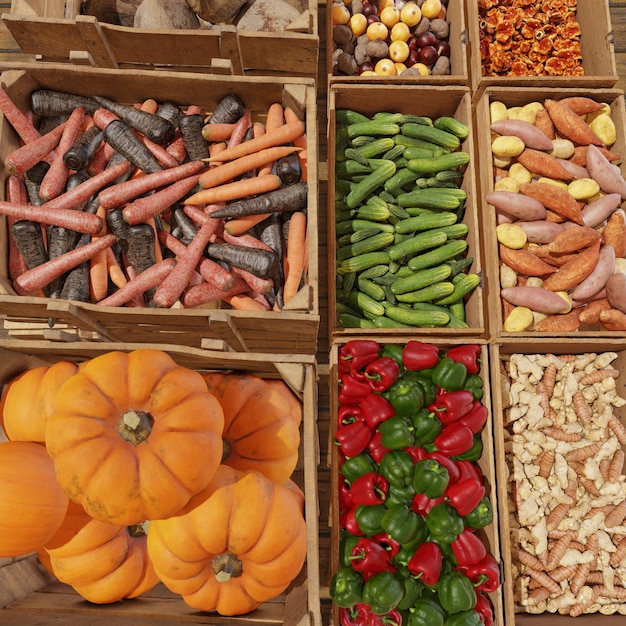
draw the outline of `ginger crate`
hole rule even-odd
[[[117,69],[153,69],[187,71],[225,75],[252,75],[317,77],[319,46],[317,3],[313,0],[295,0],[289,3],[302,12],[300,18],[291,24],[291,30],[283,32],[263,32],[238,30],[235,24],[219,24],[210,29],[186,30],[158,30],[142,29],[105,23],[90,15],[81,15],[81,0],[12,0],[10,13],[2,14],[3,22],[22,50],[44,61],[67,62],[95,67]]]
[[[578,87],[580,92],[589,89],[614,87],[619,78],[616,66],[614,46],[614,36],[608,0],[599,0],[595,2],[580,0],[576,3],[576,18],[580,28],[580,36],[581,62],[584,73],[580,76],[565,76],[558,70],[555,75],[509,75],[505,76],[483,75],[480,28],[485,25],[480,24],[479,4],[486,4],[480,0],[465,0],[468,37],[468,44],[470,52],[469,70],[472,88],[475,98],[479,98],[486,87],[498,86],[509,87],[533,87],[539,89],[554,87]],[[512,64],[519,59],[517,51],[512,48],[508,53],[508,58]],[[570,3],[555,3],[554,11],[571,10],[563,6]],[[554,8],[549,3],[541,3],[546,14]],[[501,37],[505,37],[506,21],[499,26],[502,32]],[[549,19],[536,13],[531,17],[545,21]],[[533,43],[543,38],[535,34],[535,38],[528,40]],[[492,3],[494,10],[498,11],[498,2]],[[558,23],[559,17],[554,15],[553,20]],[[526,23],[523,19],[515,23]],[[551,55],[558,57],[552,50]],[[510,11],[516,11],[513,6]],[[540,29],[542,36],[544,31]]]
[[[621,444],[615,442],[615,433],[606,426],[606,438],[599,437],[600,453],[580,463],[578,474],[566,458],[571,446],[582,448],[592,443],[584,433],[600,434],[602,421],[590,422],[589,430],[579,421],[569,398],[581,390],[595,421],[603,411],[593,400],[599,393],[609,393],[610,386],[626,401],[626,340],[622,339],[585,338],[571,342],[555,339],[502,340],[490,346],[496,464],[496,481],[501,543],[504,566],[504,623],[508,626],[532,626],[549,623],[561,626],[588,626],[601,623],[605,626],[623,625],[626,606],[623,590],[626,561],[611,557],[613,541],[617,544],[623,537],[624,522],[612,527],[604,526],[604,519],[626,496],[623,489],[624,469],[619,464],[619,478],[613,483],[604,482],[603,474],[597,470],[602,458],[611,459],[615,449],[625,449],[626,439],[621,438]],[[622,579],[615,587],[621,595],[614,606],[595,604],[593,613],[584,613],[576,617],[569,615],[570,597],[569,579],[556,587],[549,606],[544,599],[528,613],[525,601],[529,587],[541,590],[549,580],[544,578],[541,586],[529,581],[528,570],[522,570],[517,550],[522,545],[542,563],[549,563],[549,568],[542,567],[540,572],[559,578],[545,543],[549,517],[559,500],[570,505],[569,511],[552,533],[549,546],[562,534],[572,533],[573,542],[564,555],[564,563],[575,562],[574,570],[595,555],[585,552],[587,537],[596,534],[600,540],[595,568],[576,597],[581,601],[599,590],[598,578],[613,583],[615,573]],[[614,382],[611,376],[602,383],[586,385],[579,382],[583,374],[595,369],[591,358],[586,369],[573,368],[572,360],[587,355],[603,355],[609,353],[617,357],[605,367],[619,371]],[[546,355],[551,355],[558,377],[549,403],[556,415],[545,419],[540,396],[532,390],[550,361]],[[555,452],[555,461],[546,480],[539,475],[538,454],[549,451]],[[514,354],[518,360],[541,354],[541,361],[526,365],[517,361],[518,383],[512,382],[506,373]],[[622,402],[614,402],[605,417],[614,417],[626,426],[626,409]],[[581,441],[570,443],[552,438],[548,426],[556,432],[582,433]],[[584,487],[579,481],[575,499],[564,494],[568,481],[577,477],[587,480]],[[605,504],[607,510],[594,514],[591,509]],[[545,488],[550,489],[551,496],[546,504]],[[523,449],[526,457],[523,461],[517,451]],[[518,492],[517,503],[512,497],[513,489]],[[562,601],[563,607],[558,613],[555,605]],[[593,493],[602,493],[600,500]]]
[[[427,86],[461,85],[470,86],[470,80],[468,54],[468,37],[464,4],[462,0],[449,0],[447,10],[446,19],[449,23],[449,33],[448,42],[450,46],[450,74],[444,75],[406,76],[380,77],[382,76],[338,75],[333,75],[333,55],[336,49],[336,45],[333,40],[332,12],[327,9],[326,20],[326,67],[329,83],[339,82],[344,83],[356,82],[368,84],[371,86],[383,84],[394,84],[408,85],[416,83]]]
[[[216,613],[198,611],[185,604],[181,597],[160,584],[139,598],[106,605],[93,604],[84,600],[69,586],[61,583],[45,571],[34,553],[11,559],[0,559],[0,623],[34,625],[61,619],[66,624],[181,624],[253,625],[322,626],[319,582],[318,505],[317,468],[319,461],[319,445],[317,427],[317,375],[314,357],[225,352],[159,344],[104,343],[99,344],[76,342],[62,344],[44,341],[20,341],[3,339],[0,343],[0,388],[25,370],[63,360],[79,363],[111,351],[129,352],[141,348],[164,350],[180,365],[204,373],[215,371],[235,371],[251,373],[266,379],[282,379],[301,401],[303,413],[299,459],[292,478],[305,493],[305,517],[307,529],[307,557],[301,572],[284,593],[248,614],[234,617],[221,616]],[[0,428],[0,441],[4,440],[4,434]]]
[[[550,333],[541,333],[530,330],[522,333],[505,332],[503,313],[500,297],[500,287],[498,242],[496,236],[496,215],[494,207],[488,204],[485,199],[487,193],[494,189],[493,168],[493,155],[491,150],[490,117],[490,104],[494,102],[502,102],[508,107],[522,106],[537,101],[541,102],[548,98],[556,100],[567,97],[581,95],[581,91],[577,88],[565,89],[540,89],[505,87],[488,87],[475,106],[475,126],[480,130],[476,136],[479,159],[478,201],[482,240],[484,244],[485,258],[490,260],[485,267],[485,283],[489,308],[489,332],[494,337],[522,339],[529,336],[541,337],[552,336],[564,339],[571,338],[572,332]],[[612,148],[615,153],[622,155],[626,152],[626,141],[624,131],[624,123],[626,116],[623,91],[615,89],[596,89],[586,91],[585,95],[610,106],[611,116],[615,123],[618,138]],[[583,326],[575,334],[576,338],[604,336],[613,337],[621,337],[622,333],[603,330],[599,325]],[[618,161],[622,174],[626,174],[626,170],[622,161]]]
[[[502,572],[502,560],[500,536],[500,527],[498,519],[498,489],[496,483],[496,473],[494,449],[494,430],[497,426],[496,417],[492,410],[488,343],[483,339],[468,339],[435,336],[420,340],[436,346],[443,351],[460,345],[473,344],[480,345],[481,350],[480,357],[481,364],[479,374],[483,382],[484,395],[481,401],[488,410],[490,416],[482,431],[483,452],[477,463],[483,474],[486,493],[493,505],[493,523],[478,531],[488,550],[501,565]],[[329,522],[331,529],[330,567],[332,571],[328,574],[328,582],[339,566],[339,558],[340,525],[339,521],[338,492],[341,476],[339,472],[337,446],[334,441],[337,424],[336,417],[339,407],[338,392],[339,372],[338,368],[339,350],[347,342],[342,338],[332,344],[329,354],[329,373],[330,423],[327,464],[331,469],[331,488]],[[493,608],[495,625],[500,626],[510,623],[503,620],[503,582],[497,590],[489,595]],[[396,337],[390,338],[386,335],[373,334],[362,338],[377,341],[381,347],[392,344],[405,345],[410,339]],[[333,604],[333,624],[338,625],[338,607]]]
[[[316,94],[311,79],[201,76],[193,73],[97,69],[34,63],[15,68],[0,65],[2,86],[24,111],[29,107],[29,96],[34,89],[44,88],[86,95],[102,95],[121,102],[131,103],[153,97],[183,105],[196,103],[209,112],[227,93],[237,93],[260,118],[271,102],[281,102],[297,111],[307,123],[309,192],[308,203],[308,268],[301,289],[281,312],[252,312],[217,308],[205,309],[108,307],[73,301],[15,295],[8,279],[8,250],[6,220],[0,219],[0,313],[6,331],[13,336],[31,339],[61,338],[102,341],[155,342],[199,347],[204,339],[222,342],[231,350],[293,354],[315,354],[319,323],[318,282],[317,145]],[[19,146],[16,134],[3,117],[0,122],[0,157],[4,157]],[[7,173],[2,169],[0,194],[4,194]],[[48,319],[57,320],[51,330]],[[280,332],[275,324],[280,320]]]
[[[336,271],[337,267],[336,256],[337,241],[334,204],[336,137],[337,126],[336,112],[341,109],[351,109],[370,117],[379,112],[396,112],[436,118],[440,116],[452,116],[470,126],[470,136],[461,142],[460,149],[470,154],[470,161],[465,170],[461,187],[467,194],[463,221],[468,227],[466,256],[473,258],[473,263],[466,271],[482,276],[483,261],[478,222],[476,195],[477,158],[474,146],[470,91],[467,87],[459,86],[430,87],[426,86],[391,84],[374,87],[369,84],[342,84],[337,83],[329,85],[328,106],[328,218],[327,222],[328,260],[329,336],[339,341],[350,335],[361,335],[375,332],[369,329],[342,328],[338,326],[336,311]],[[485,332],[483,290],[483,281],[465,300],[466,322],[469,328],[394,328],[376,329],[376,333],[388,337],[414,335],[482,336]]]

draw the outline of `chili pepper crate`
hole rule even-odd
[[[282,32],[262,32],[238,30],[234,24],[219,24],[210,29],[159,31],[105,23],[92,16],[81,14],[81,0],[13,0],[10,13],[4,14],[2,19],[13,37],[24,52],[37,55],[44,61],[67,62],[104,68],[180,70],[204,73],[243,75],[297,76],[315,78],[317,73],[319,44],[317,2],[304,0],[290,3],[302,12],[298,23],[293,25],[294,30]]]
[[[556,337],[562,340],[571,339],[573,333],[564,331],[540,332],[529,330],[522,332],[507,332],[504,327],[504,316],[500,293],[499,255],[498,240],[496,233],[496,209],[486,201],[486,195],[494,189],[493,161],[494,157],[491,146],[493,136],[489,130],[491,120],[490,106],[494,103],[501,103],[507,107],[522,107],[534,103],[542,103],[547,99],[556,100],[581,95],[581,91],[575,88],[571,89],[551,88],[553,89],[502,87],[487,87],[475,107],[475,125],[482,130],[476,136],[479,164],[479,190],[478,199],[481,229],[485,258],[492,260],[485,268],[486,282],[486,295],[490,312],[489,325],[492,338],[519,339],[523,341],[530,335],[541,337]],[[615,125],[617,138],[610,151],[622,155],[626,147],[624,133],[625,112],[623,91],[615,89],[592,89],[584,92],[586,96],[610,108],[610,115]],[[612,337],[617,338],[623,336],[621,332],[604,330],[599,323],[592,325],[581,325],[579,330],[574,333],[576,338]],[[616,161],[623,176],[625,171],[622,161]]]
[[[537,29],[532,32],[524,32],[517,40],[524,38],[528,44],[528,52],[516,48],[515,30],[521,27],[519,11],[523,11],[522,3],[512,3],[507,12],[497,3],[481,3],[488,5],[497,24],[489,24],[487,19],[483,23],[479,10],[480,0],[465,0],[469,54],[469,72],[474,98],[479,98],[486,87],[505,86],[531,87],[536,89],[555,87],[576,87],[582,90],[613,87],[618,81],[615,57],[614,35],[608,1],[588,2],[580,0],[574,5],[576,21],[579,27],[581,65],[583,69],[582,75],[566,75],[563,69],[555,68],[549,73],[543,73],[536,66],[549,58],[569,60],[573,57],[569,49],[545,53],[539,46],[543,38],[547,42],[555,31],[546,34],[543,25],[566,24],[566,16],[561,16],[561,12],[571,13],[570,3],[543,4],[545,13],[537,16],[538,20],[527,25]],[[488,59],[501,54],[504,63],[512,67],[516,61],[522,64],[522,59],[528,59],[531,67],[522,69],[503,76],[483,75],[482,59],[484,54]],[[481,30],[489,32],[494,39],[495,50],[489,50],[487,41],[481,40]],[[578,30],[571,30],[562,40],[571,42],[576,41]],[[541,72],[536,76],[533,67]],[[543,24],[539,18],[544,18]]]
[[[468,53],[469,51],[467,26],[464,2],[451,0],[448,4],[446,20],[449,24],[449,34],[447,38],[450,48],[450,74],[440,75],[431,74],[407,77],[399,76],[385,77],[379,76],[341,75],[333,72],[333,56],[338,48],[333,39],[333,27],[332,12],[327,10],[326,19],[326,59],[326,71],[330,84],[334,82],[368,84],[372,86],[384,84],[411,84],[416,83],[427,86],[441,86],[458,85],[469,86],[470,82]]]
[[[610,478],[605,472],[613,455],[620,456],[624,446],[622,432],[626,419],[623,401],[609,398],[611,393],[625,398],[626,346],[624,339],[585,338],[575,341],[530,338],[526,340],[501,339],[489,346],[493,400],[496,482],[500,534],[504,568],[504,624],[518,626],[551,623],[565,626],[569,624],[621,624],[624,620],[623,577],[624,565],[613,545],[622,538],[623,520],[609,526],[608,517],[624,498],[622,491],[624,471],[617,461]],[[604,595],[614,590],[618,599],[612,604]],[[569,562],[574,564],[566,578],[559,577]],[[591,572],[584,576],[587,566]]]
[[[488,550],[497,561],[501,561],[500,542],[500,530],[498,515],[496,473],[493,438],[496,418],[492,413],[489,367],[489,345],[485,340],[471,338],[465,339],[434,336],[425,338],[418,338],[416,345],[439,348],[441,354],[450,349],[463,347],[471,344],[478,347],[479,368],[478,375],[482,379],[484,393],[480,402],[486,407],[489,417],[481,432],[482,452],[477,464],[483,475],[483,482],[486,489],[485,495],[491,503],[493,511],[493,521],[477,532]],[[339,471],[339,457],[338,446],[334,440],[337,429],[337,418],[339,409],[342,405],[339,400],[339,388],[340,372],[339,368],[340,350],[352,341],[342,338],[334,341],[329,351],[329,373],[330,422],[327,463],[331,470],[331,492],[329,522],[331,529],[330,568],[329,579],[340,568],[340,529],[339,480],[343,478]],[[386,347],[406,347],[411,340],[407,338],[391,337],[382,334],[366,336],[360,339],[377,342],[384,356]],[[502,586],[495,591],[488,594],[492,604],[495,624],[504,624],[503,615]],[[333,605],[334,624],[338,624],[338,606]]]
[[[23,110],[29,109],[29,96],[34,89],[43,88],[85,95],[101,94],[117,101],[130,103],[150,97],[172,101],[183,105],[195,103],[209,111],[227,94],[236,93],[252,110],[253,115],[263,115],[272,102],[281,102],[292,107],[305,122],[309,141],[307,151],[310,182],[308,187],[307,230],[308,267],[300,290],[281,312],[248,312],[222,308],[200,309],[172,309],[105,307],[84,303],[15,295],[8,280],[8,252],[6,220],[1,219],[0,268],[3,288],[0,297],[0,310],[6,332],[15,337],[38,339],[61,335],[66,338],[105,341],[154,342],[200,346],[203,340],[220,342],[233,350],[295,354],[315,354],[319,323],[317,193],[317,128],[315,92],[312,80],[296,78],[218,77],[176,72],[95,69],[53,64],[34,64],[15,67],[8,65],[0,66],[2,86]],[[3,117],[0,128],[0,154],[2,158],[18,147],[17,136]],[[4,194],[7,171],[2,169],[2,194]],[[47,319],[57,320],[51,330]]]
[[[466,194],[462,222],[468,226],[466,256],[474,260],[467,272],[482,276],[484,262],[482,253],[477,210],[476,193],[477,158],[473,141],[475,132],[472,120],[470,93],[468,88],[459,86],[382,85],[374,88],[369,84],[347,84],[333,83],[329,85],[328,102],[328,195],[329,203],[327,216],[328,268],[328,303],[329,337],[338,341],[349,335],[371,334],[372,330],[355,328],[340,328],[336,314],[337,294],[337,237],[334,194],[336,183],[335,165],[337,150],[336,134],[338,130],[337,111],[344,109],[353,110],[370,117],[379,112],[403,113],[429,117],[434,119],[440,116],[451,116],[470,127],[469,136],[461,142],[459,149],[469,154],[469,164],[464,168],[461,188]],[[388,337],[422,335],[483,336],[485,332],[485,316],[483,294],[483,285],[479,284],[465,299],[465,309],[467,328],[428,328],[410,327],[380,329],[381,334]]]
[[[262,378],[282,380],[295,394],[302,405],[299,457],[292,479],[304,492],[307,545],[307,557],[302,571],[285,592],[247,615],[227,617],[207,612],[199,612],[186,605],[181,598],[160,584],[140,598],[106,605],[92,604],[84,600],[68,586],[62,584],[44,571],[35,554],[17,558],[0,560],[0,578],[3,582],[0,594],[0,621],[4,624],[33,624],[61,618],[68,624],[100,623],[133,624],[144,623],[175,624],[184,623],[221,624],[286,624],[290,626],[322,626],[319,590],[318,501],[317,468],[319,457],[317,426],[317,375],[314,357],[226,352],[160,344],[92,343],[77,342],[61,344],[51,342],[3,340],[0,349],[0,379],[3,386],[23,371],[64,360],[80,363],[112,351],[130,352],[144,347],[164,351],[179,365],[200,372],[237,372],[253,374]],[[4,434],[0,428],[0,439],[5,441]]]

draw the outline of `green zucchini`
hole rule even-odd
[[[402,125],[401,131],[403,135],[422,140],[427,141],[448,149],[454,150],[460,147],[460,141],[459,137],[445,130],[442,130],[433,126],[409,123]],[[348,133],[350,137],[349,129],[348,126]]]
[[[473,273],[471,274],[461,274],[461,279],[455,282],[455,288],[453,293],[446,297],[437,301],[436,304],[445,305],[450,305],[463,299],[467,295],[471,293],[474,289],[480,285],[481,280],[479,275]]]
[[[349,209],[357,206],[373,193],[395,174],[396,170],[396,164],[392,161],[387,161],[367,176],[352,189],[346,198],[346,203]]]
[[[346,126],[346,130],[347,134],[350,139],[363,135],[370,136],[377,136],[392,137],[397,134],[399,134],[401,129],[399,125],[394,123],[390,123],[373,121],[368,121],[366,122],[359,122]],[[445,131],[437,131],[439,134]]]
[[[419,271],[410,276],[398,278],[395,282],[390,285],[390,289],[396,296],[415,291],[436,283],[445,281],[450,276],[451,270],[448,264],[443,264],[435,267]]]
[[[433,126],[438,129],[451,133],[461,139],[465,139],[469,136],[470,130],[469,126],[457,119],[451,116],[441,116],[434,121]]]
[[[435,174],[444,170],[452,170],[468,164],[470,160],[470,154],[464,151],[454,151],[449,153],[429,158],[417,158],[409,159],[406,167],[422,175],[428,175]]]
[[[450,315],[442,311],[429,311],[410,309],[398,306],[388,306],[385,311],[385,315],[393,320],[415,327],[428,327],[433,326],[440,327],[444,326],[450,321]]]
[[[454,224],[457,222],[456,214],[447,211],[427,213],[405,219],[398,222],[395,226],[396,233],[404,234],[440,228]]]
[[[407,265],[412,271],[416,271],[430,267],[433,267],[447,261],[455,256],[464,252],[467,247],[467,242],[463,239],[453,239],[440,247],[426,253],[412,257],[408,262]],[[451,265],[450,269],[452,273]]]
[[[448,296],[454,291],[454,286],[452,282],[442,281],[417,290],[402,294],[397,294],[396,296],[398,301],[407,303],[422,302],[430,302],[436,299]]]
[[[418,253],[444,244],[447,240],[447,235],[440,230],[438,232],[426,231],[420,233],[410,238],[395,244],[386,250],[391,261],[400,261],[413,256]]]

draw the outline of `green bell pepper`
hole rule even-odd
[[[465,611],[451,615],[445,620],[444,626],[483,626],[483,623],[478,612],[474,610]]]
[[[381,519],[381,525],[383,529],[388,535],[401,544],[410,543],[419,535],[421,518],[407,506],[402,504],[399,504],[387,509]]]
[[[397,554],[393,557],[392,562],[397,566],[404,566],[400,568],[403,571],[407,571],[406,566],[418,547],[428,538],[428,530],[422,516],[418,516],[418,533],[412,541],[400,545],[400,548]]]
[[[472,610],[476,603],[477,597],[471,580],[464,574],[460,571],[452,571],[441,578],[437,587],[437,594],[442,608],[449,614],[459,613]]]
[[[415,492],[412,485],[401,487],[390,485],[386,500],[385,501],[385,505],[389,508],[399,504],[410,505],[415,495]]]
[[[475,508],[466,515],[463,518],[465,525],[472,529],[478,529],[483,528],[493,522],[493,506],[488,496],[484,496]]]
[[[444,466],[434,459],[427,458],[417,462],[414,470],[413,487],[416,493],[422,493],[432,499],[442,497],[450,481],[450,477],[448,471]]]
[[[397,415],[407,416],[413,414],[421,409],[424,405],[424,388],[420,383],[410,378],[401,377],[389,388],[385,395],[392,405]]]
[[[465,452],[461,454],[450,457],[454,460],[458,460],[477,461],[482,456],[483,446],[482,437],[480,433],[476,433],[473,438],[473,443],[470,449]]]
[[[409,453],[403,450],[391,450],[384,455],[379,464],[379,473],[385,477],[391,486],[404,487],[412,484],[414,471],[414,463],[412,458]]]
[[[355,514],[355,518],[360,529],[366,536],[372,536],[384,531],[382,529],[381,520],[387,509],[384,505],[380,504],[381,505],[360,505],[356,507]]]
[[[483,383],[482,379],[478,374],[472,374],[467,377],[464,387],[464,389],[468,390],[472,393],[474,401],[481,400],[483,396]]]
[[[390,572],[382,571],[374,574],[366,581],[363,587],[363,602],[367,604],[371,607],[372,612],[378,615],[383,615],[393,610],[402,600],[404,596],[404,585],[400,576]]]
[[[414,429],[414,438],[417,444],[423,447],[432,444],[436,436],[439,435],[442,429],[442,424],[435,414],[424,408],[412,416],[412,421]]]
[[[402,580],[404,588],[404,594],[402,599],[395,609],[402,611],[410,610],[418,599],[420,598],[423,591],[423,586],[420,581],[409,575],[402,576]]]
[[[350,567],[342,567],[332,576],[330,584],[329,591],[332,600],[337,606],[347,608],[356,604],[362,602],[364,582],[361,574]]]
[[[432,373],[434,368],[426,370],[412,371],[408,371],[401,377],[405,380],[410,380],[418,383],[422,388],[424,395],[424,407],[436,400],[437,387],[432,380]]]
[[[400,371],[399,375],[402,376],[404,369],[404,365],[402,357],[404,346],[401,344],[385,344],[380,352],[380,356],[383,357],[384,356],[389,357],[396,361],[400,367]]]
[[[339,562],[342,567],[346,567],[351,566],[351,561],[350,557],[353,549],[360,537],[349,532],[344,532],[340,539],[339,558]]]
[[[414,445],[414,427],[409,417],[398,415],[383,422],[378,426],[378,430],[381,434],[381,444],[386,448],[390,450],[396,450],[405,448]]]
[[[407,626],[443,626],[445,618],[445,614],[443,609],[435,600],[426,598],[419,598],[414,604],[411,610],[408,621]]]
[[[463,389],[467,378],[467,368],[463,363],[457,362],[448,357],[444,357],[439,361],[432,374],[432,381],[439,387],[448,391],[455,391]]]
[[[367,473],[377,471],[378,466],[369,454],[363,452],[353,457],[347,458],[340,467],[340,472],[349,483],[353,482],[362,475]]]
[[[463,518],[459,515],[455,509],[446,503],[442,502],[433,506],[426,516],[425,521],[431,536],[438,543],[451,544],[464,529],[464,525]]]

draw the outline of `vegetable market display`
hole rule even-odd
[[[254,311],[280,311],[299,290],[307,271],[306,247],[308,198],[305,125],[292,109],[274,102],[263,117],[252,113],[235,93],[224,97],[209,115],[193,104],[184,109],[177,104],[150,99],[131,107],[100,96],[84,97],[37,88],[31,95],[31,110],[37,126],[2,91],[0,107],[23,144],[5,157],[4,164],[10,174],[0,212],[7,216],[10,225],[9,277],[18,295],[34,295],[91,302],[107,306],[197,307],[207,304]]]
[[[620,382],[622,359],[618,352],[582,352],[578,354],[556,354],[512,353],[503,359],[502,400],[507,482],[512,568],[512,588],[516,605],[528,613],[556,612],[572,616],[593,613],[607,615],[626,612],[624,521],[626,517],[626,492],[624,488],[624,446],[626,442],[626,429],[621,419],[626,402]]]
[[[341,625],[385,624],[417,626],[492,625],[494,612],[488,595],[500,586],[499,564],[486,545],[481,530],[493,522],[493,511],[483,475],[476,462],[482,455],[481,431],[489,418],[486,406],[481,402],[480,345],[459,345],[442,351],[434,345],[412,339],[404,344],[381,344],[368,338],[348,341],[338,348],[338,414],[334,440],[338,454],[339,563],[330,583],[330,597],[338,608]]]
[[[557,333],[586,330],[622,331],[626,329],[626,308],[624,284],[626,220],[621,205],[626,196],[626,182],[615,164],[621,157],[612,150],[618,135],[611,105],[585,96],[567,96],[530,101],[522,106],[509,106],[495,97],[489,104],[494,182],[493,189],[484,195],[491,212],[489,219],[496,223],[496,235],[500,264],[500,292],[505,332],[531,331]]]
[[[4,557],[37,552],[43,565],[59,580],[73,587],[85,599],[98,605],[138,597],[161,581],[193,608],[225,615],[243,615],[283,593],[304,567],[307,547],[304,494],[292,478],[298,460],[302,404],[282,380],[266,380],[250,373],[198,372],[179,365],[166,353],[156,349],[138,349],[131,352],[107,352],[77,365],[67,360],[25,371],[8,384],[2,396],[1,424],[10,440],[0,443],[0,554]]]
[[[354,110],[342,109],[336,112],[335,194],[336,272],[337,277],[336,312],[339,326],[345,328],[379,328],[434,327],[467,328],[465,302],[480,282],[480,275],[471,271],[474,259],[466,241],[469,227],[465,220],[467,192],[463,187],[463,176],[471,156],[461,147],[471,131],[466,124],[451,116],[429,117],[411,114],[380,112],[370,118]]]

